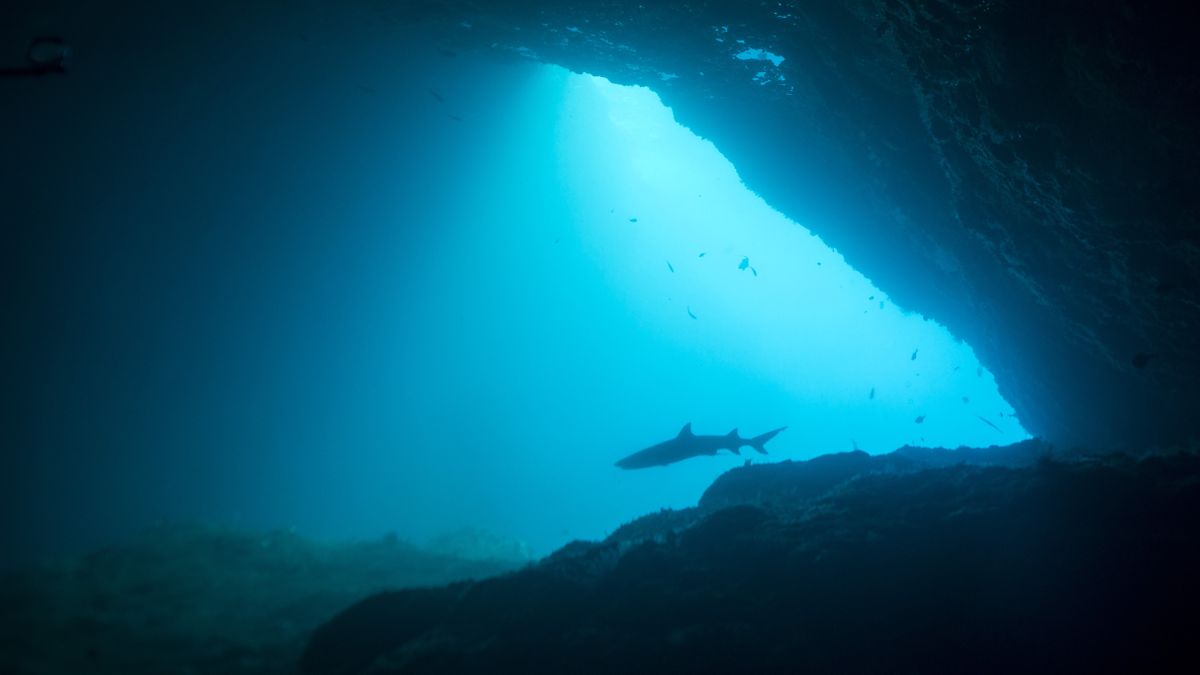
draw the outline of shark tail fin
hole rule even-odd
[[[745,444],[750,446],[763,455],[768,454],[765,448],[765,443],[769,441],[779,433],[785,430],[788,427],[782,427],[746,440]]]

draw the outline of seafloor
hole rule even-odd
[[[600,542],[574,542],[536,564],[473,561],[391,540],[348,546],[317,545],[285,532],[258,536],[208,528],[165,527],[90,556],[6,575],[0,600],[0,673],[304,673],[308,675],[375,673],[666,673],[1193,672],[1200,550],[1196,535],[1200,503],[1200,455],[1195,448],[1137,455],[1063,456],[1032,440],[1005,448],[948,451],[905,448],[881,457],[849,452],[806,461],[747,466],[724,474],[706,491],[696,508],[655,513],[631,522]]]
[[[522,564],[511,550],[491,549],[491,560],[483,560],[462,541],[445,540],[433,550],[416,547],[392,537],[373,542],[338,545],[321,545],[288,532],[254,533],[208,526],[162,525],[123,542],[81,557],[65,559],[0,575],[0,675],[191,675],[210,674],[271,675],[296,672],[296,663],[312,629],[346,606],[380,589],[423,586],[494,575]]]

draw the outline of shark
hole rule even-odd
[[[711,456],[724,449],[740,455],[740,447],[748,446],[763,454],[767,454],[764,444],[788,427],[782,427],[748,439],[740,437],[736,428],[725,435],[696,435],[692,430],[691,422],[685,424],[676,437],[649,447],[617,461],[614,466],[624,469],[638,469],[656,466],[663,466],[694,457],[706,455]]]

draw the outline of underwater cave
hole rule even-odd
[[[666,3],[418,0],[299,4],[60,2],[21,7],[0,29],[0,117],[5,123],[3,262],[9,321],[0,522],[0,672],[135,673],[763,672],[1175,671],[1188,655],[1200,552],[1192,525],[1200,511],[1196,334],[1200,331],[1199,82],[1188,28],[1171,3],[872,0]]]

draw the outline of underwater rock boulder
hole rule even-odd
[[[824,491],[780,492],[773,471],[796,475],[788,464],[765,465],[751,476],[777,497],[770,506],[741,505],[687,511],[691,524],[653,514],[635,539],[627,536],[567,550],[527,569],[477,583],[424,592],[379,594],[335,617],[313,637],[303,662],[306,675],[373,673],[573,673],[1016,672],[1178,672],[1190,657],[1200,591],[1196,574],[1200,553],[1193,531],[1200,509],[1200,457],[1180,455],[1037,462],[1022,466],[956,465],[858,473]]]
[[[397,645],[403,644],[421,635],[437,623],[463,585],[452,585],[443,588],[413,589],[376,594],[340,613],[335,620],[325,624],[313,633],[302,658],[302,670],[306,673],[361,673],[380,654]]]
[[[906,446],[888,454],[872,455],[862,451],[827,454],[802,462],[785,461],[779,463],[739,467],[722,474],[705,490],[699,502],[700,509],[709,510],[742,504],[770,506],[775,503],[796,504],[821,496],[848,480],[878,473],[899,473],[962,465],[985,466],[1027,467],[1052,456],[1052,447],[1041,441],[1033,439],[1005,446],[949,449]]]
[[[804,462],[787,462],[746,466],[723,473],[704,491],[699,503],[700,507],[709,509],[726,507],[737,504],[771,504],[778,501],[795,503],[815,497],[856,476],[879,471],[911,470],[917,467],[917,463],[894,454],[874,457],[862,451],[824,455]]]

